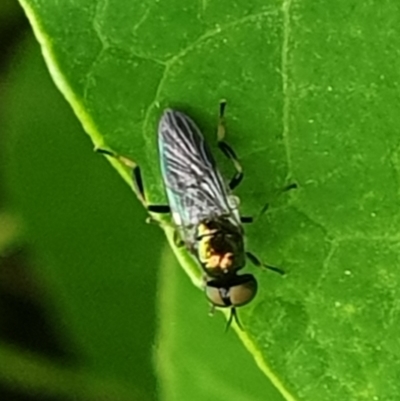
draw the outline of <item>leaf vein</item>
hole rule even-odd
[[[283,98],[282,123],[283,130],[282,132],[283,142],[285,147],[288,166],[288,179],[290,179],[290,175],[292,171],[289,133],[290,129],[290,107],[289,84],[288,70],[289,68],[289,46],[291,30],[290,19],[290,12],[292,0],[283,0],[282,6],[283,22],[283,37],[281,61],[282,86]]]
[[[188,46],[183,49],[177,54],[168,59],[164,64],[166,67],[164,73],[159,82],[154,99],[150,104],[146,111],[142,130],[145,141],[147,137],[145,133],[150,121],[151,112],[153,108],[157,106],[159,101],[163,86],[175,64],[192,50],[208,39],[209,39],[229,29],[249,22],[253,22],[266,16],[276,15],[276,10],[264,10],[264,11],[249,15],[229,23],[222,26],[218,26],[214,29],[207,31]]]

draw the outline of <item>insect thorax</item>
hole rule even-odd
[[[220,217],[215,219],[208,219],[201,222],[197,228],[197,256],[202,266],[208,275],[216,277],[234,273],[245,265],[245,259],[243,239],[243,233],[241,227],[236,225],[227,217]]]

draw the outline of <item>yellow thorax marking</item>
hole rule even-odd
[[[218,253],[212,248],[211,243],[213,236],[218,230],[214,229],[210,229],[204,224],[200,224],[198,228],[198,237],[202,237],[199,241],[198,250],[198,254],[200,261],[204,264],[206,268],[228,270],[232,264],[233,252],[227,252],[223,254]]]

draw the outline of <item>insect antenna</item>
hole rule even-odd
[[[232,306],[230,315],[225,328],[225,332],[227,332],[232,323],[233,319],[237,325],[240,329],[240,330],[244,331],[244,329],[240,321],[235,307],[233,307]]]

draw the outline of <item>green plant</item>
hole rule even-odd
[[[155,128],[162,109],[167,106],[182,108],[196,119],[211,145],[215,136],[216,106],[221,97],[228,99],[227,123],[229,141],[239,153],[247,177],[238,192],[244,214],[255,214],[269,200],[270,210],[247,230],[249,247],[268,263],[283,266],[288,273],[286,279],[262,272],[257,273],[261,289],[256,301],[239,311],[246,331],[238,333],[263,370],[287,399],[316,400],[396,400],[398,396],[398,356],[397,315],[399,248],[398,179],[397,88],[398,6],[391,2],[379,3],[379,13],[370,5],[346,2],[333,4],[299,3],[287,0],[282,3],[210,2],[180,4],[173,2],[135,3],[123,1],[93,3],[78,1],[62,5],[41,0],[23,0],[22,4],[31,22],[54,80],[96,145],[110,148],[137,161],[141,165],[150,201],[165,202],[157,159]],[[298,183],[299,189],[278,197],[276,193],[292,179]],[[171,318],[164,302],[157,308],[162,322]],[[187,270],[195,281],[194,268],[183,253],[179,253]],[[185,310],[176,315],[182,318],[198,316],[183,302]],[[237,348],[230,348],[222,357],[235,359]],[[192,339],[194,349],[202,342],[202,332]],[[228,161],[219,159],[223,172],[231,171]],[[220,389],[222,374],[212,375]],[[116,165],[125,179],[129,181],[127,171]],[[163,281],[173,285],[174,273]],[[87,341],[93,351],[101,349]]]

